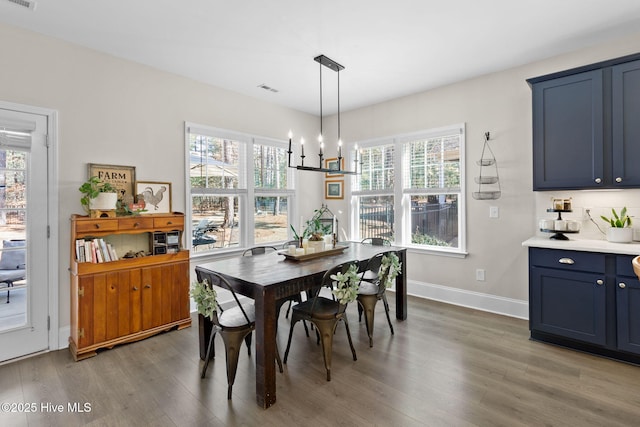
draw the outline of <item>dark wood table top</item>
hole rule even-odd
[[[275,286],[294,281],[315,280],[330,268],[341,263],[352,261],[365,262],[377,253],[389,251],[402,251],[406,249],[392,246],[376,246],[352,242],[342,242],[338,244],[347,247],[342,253],[320,257],[303,261],[299,261],[288,259],[276,252],[255,256],[229,258],[199,265],[197,269],[213,271],[233,280],[238,285],[241,281],[249,286],[245,289],[241,287],[236,290],[244,295],[252,297],[252,293],[266,287]]]

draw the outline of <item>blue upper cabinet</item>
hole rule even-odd
[[[640,163],[640,74],[640,54],[626,57],[527,80],[532,88],[533,110],[533,190],[586,189],[640,187],[640,168],[634,166]]]
[[[640,169],[639,165],[640,153],[640,60],[612,67],[612,135],[613,157],[613,172],[614,186],[627,187],[640,187]]]

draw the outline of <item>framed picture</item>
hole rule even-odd
[[[90,163],[88,163],[88,178],[96,176],[103,181],[111,184],[118,189],[118,201],[128,205],[134,201],[135,194],[135,167],[129,166],[123,166]]]
[[[325,168],[338,171],[338,169],[343,170],[344,170],[344,158],[341,159],[341,164],[339,169],[338,166],[338,158],[327,158],[329,159],[325,159]],[[343,176],[343,174],[341,173],[336,173],[326,172],[326,177],[332,177]]]
[[[140,181],[136,181],[136,191],[137,203],[140,204],[144,203],[145,212],[141,212],[142,214],[165,213],[172,213],[171,202],[171,183],[167,182]]]
[[[344,199],[344,189],[343,191],[344,184],[344,180],[326,180],[325,183],[325,199]]]

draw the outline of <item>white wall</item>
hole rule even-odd
[[[69,272],[69,216],[74,213],[83,213],[79,200],[78,186],[87,178],[87,163],[98,163],[135,166],[137,179],[172,182],[172,206],[175,211],[185,211],[184,170],[184,121],[285,140],[292,125],[311,136],[317,133],[318,121],[314,116],[273,105],[147,67],[34,33],[0,24],[0,51],[2,55],[0,70],[0,100],[49,108],[59,111],[59,144],[57,148],[59,161],[59,247],[60,261],[58,278],[60,329],[68,327],[70,320]],[[322,180],[319,173],[298,173],[297,179],[308,187],[319,191],[307,191],[303,202],[298,201],[300,212],[308,218],[321,203]],[[60,340],[62,345],[66,344],[66,338]]]
[[[516,68],[491,74],[342,114],[342,134],[345,141],[352,142],[440,127],[461,122],[466,122],[467,229],[468,255],[465,259],[415,253],[410,253],[407,264],[411,293],[527,318],[528,282],[527,250],[520,243],[537,233],[537,220],[548,216],[545,211],[551,194],[532,192],[532,150],[531,91],[525,79],[638,52],[640,33],[613,42]],[[470,194],[478,189],[472,178],[480,171],[475,161],[480,158],[485,131],[491,132],[491,146],[498,162],[502,197],[494,201],[477,201]],[[627,206],[640,217],[640,190],[629,190],[606,195],[590,192],[556,193],[558,197],[574,197],[576,206],[598,207]],[[489,218],[489,206],[497,206],[501,215],[497,220]],[[475,273],[478,268],[486,269],[486,281],[476,281]],[[585,220],[585,235],[599,237]],[[346,200],[334,209],[347,210]],[[573,215],[582,218],[582,210]]]
[[[0,72],[0,100],[59,110],[59,236],[60,263],[59,268],[60,328],[69,325],[69,240],[69,215],[82,212],[77,188],[86,177],[86,163],[104,163],[136,166],[138,179],[173,182],[173,210],[184,211],[183,122],[187,121],[275,138],[284,139],[293,122],[308,135],[317,133],[317,118],[116,58],[34,33],[0,25],[0,51],[3,57]],[[531,93],[524,79],[636,52],[640,43],[640,34],[607,44],[342,114],[342,136],[345,141],[363,140],[465,122],[467,133],[467,205],[468,255],[465,259],[410,253],[407,265],[412,292],[513,315],[526,316],[527,286],[527,257],[521,242],[536,233],[536,224],[548,195],[532,193]],[[498,161],[503,196],[497,201],[476,201],[470,197],[474,189],[473,176],[478,173],[477,164],[485,131],[491,131],[493,148]],[[303,194],[302,213],[307,215],[322,203],[323,177],[319,174],[305,173],[298,176],[307,188],[318,188],[318,192],[308,191]],[[346,227],[348,204],[346,200],[328,204]],[[500,219],[489,219],[489,206],[500,207]],[[475,281],[476,268],[486,269],[486,282]],[[632,191],[633,202],[629,206],[640,207],[637,191]]]

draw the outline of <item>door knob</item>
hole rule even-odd
[[[626,284],[622,282],[620,282],[618,286],[622,289],[625,289],[626,288]]]
[[[620,177],[618,177],[614,180],[618,183],[622,182],[622,178]]]
[[[602,179],[600,178],[596,178],[595,181],[595,183],[600,184],[602,181]]]
[[[604,283],[605,282],[601,279],[599,279],[596,281],[597,285],[603,285]]]

